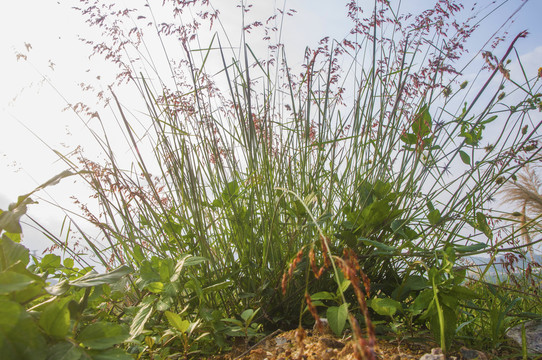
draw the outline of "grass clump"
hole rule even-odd
[[[493,320],[478,316],[475,321],[463,312],[468,303],[486,311],[495,307],[481,299],[488,290],[493,300],[503,302],[505,315],[515,308],[504,304],[500,285],[465,285],[466,271],[455,267],[462,258],[486,252],[500,255],[518,231],[501,234],[494,225],[491,212],[493,196],[524,166],[539,159],[538,126],[529,115],[540,110],[539,74],[523,74],[516,80],[506,66],[517,42],[528,34],[520,32],[498,56],[484,52],[485,66],[474,83],[467,84],[453,62],[463,59],[465,43],[477,26],[473,18],[462,24],[455,21],[462,9],[460,2],[442,1],[416,16],[402,15],[384,0],[364,9],[355,2],[347,2],[347,18],[353,24],[349,37],[340,40],[322,39],[316,48],[307,48],[300,69],[289,67],[279,29],[293,11],[282,10],[265,21],[249,22],[251,6],[241,3],[243,30],[239,46],[233,46],[217,11],[208,1],[165,1],[160,13],[172,12],[172,22],[156,21],[154,7],[103,14],[108,4],[84,5],[80,9],[90,24],[103,30],[103,41],[91,42],[95,53],[104,55],[120,67],[119,80],[127,80],[137,89],[144,112],[135,117],[122,102],[121,89],[111,88],[109,102],[133,156],[128,166],[107,130],[97,137],[108,159],[103,163],[86,158],[81,151],[74,169],[82,170],[99,204],[99,215],[85,209],[85,217],[102,231],[102,239],[86,239],[106,269],[126,263],[135,269],[125,307],[117,313],[119,321],[129,322],[133,353],[148,357],[168,355],[181,349],[184,356],[228,347],[230,337],[257,338],[259,330],[303,326],[314,320],[304,311],[306,305],[316,320],[325,313],[334,331],[340,335],[348,318],[355,336],[359,340],[358,357],[372,358],[364,345],[375,343],[371,317],[403,338],[427,328],[445,352],[450,350],[456,333],[477,333]],[[155,33],[164,55],[157,55],[145,36]],[[102,115],[92,112],[104,129],[110,127]],[[369,339],[364,340],[358,321],[364,320]],[[265,60],[256,55],[264,49],[270,55]],[[268,46],[262,50],[255,41],[265,41]],[[204,25],[212,26],[210,35],[202,31]],[[526,308],[532,299],[525,294]]]

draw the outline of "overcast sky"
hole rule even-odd
[[[89,49],[78,40],[78,35],[92,36],[78,13],[69,7],[78,1],[50,0],[0,1],[0,11],[2,18],[0,25],[0,76],[2,83],[0,87],[0,188],[0,208],[4,209],[20,195],[29,192],[38,185],[66,168],[53,150],[64,153],[78,145],[89,144],[88,134],[80,120],[76,119],[72,112],[62,110],[68,104],[83,100],[94,103],[92,99],[78,88],[79,83],[95,79],[98,75],[105,79],[113,75],[112,69],[96,58],[88,59]],[[295,8],[299,13],[293,18],[289,19],[285,38],[289,59],[300,62],[305,44],[314,46],[317,40],[326,35],[338,38],[344,37],[348,31],[343,0],[296,0],[287,2],[286,8]],[[527,39],[521,40],[517,47],[525,66],[533,72],[542,65],[542,27],[539,22],[542,11],[542,0],[531,0],[524,7],[513,23],[504,28],[513,35],[526,28],[531,34]],[[84,191],[82,186],[73,179],[69,179],[42,194],[41,204],[32,206],[30,213],[46,226],[58,232],[64,213],[44,205],[46,201],[57,202],[70,208],[70,195]],[[494,24],[504,21],[523,1],[515,0],[509,2],[489,19],[489,23]],[[49,245],[41,236],[28,229],[25,241],[31,248],[41,250]],[[269,9],[282,7],[282,1],[258,0],[269,2]],[[17,52],[27,54],[28,61],[16,61]],[[474,39],[472,43],[479,47],[488,35],[486,30],[484,38]],[[229,0],[219,0],[219,5]]]

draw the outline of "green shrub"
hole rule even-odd
[[[128,171],[106,131],[99,140],[109,157],[104,164],[79,155],[80,166],[99,203],[99,214],[86,213],[86,218],[102,230],[103,239],[89,240],[105,266],[127,264],[140,270],[133,288],[140,302],[133,317],[141,320],[138,335],[167,324],[151,318],[153,312],[164,311],[176,337],[188,346],[186,334],[200,322],[221,345],[228,331],[223,320],[260,309],[255,319],[268,327],[292,326],[307,320],[299,315],[307,294],[321,294],[337,287],[349,266],[338,269],[335,265],[344,249],[352,249],[371,286],[371,308],[383,317],[401,313],[405,322],[426,324],[446,351],[456,331],[462,305],[479,295],[463,287],[464,274],[453,269],[456,259],[484,252],[497,253],[509,239],[495,234],[489,212],[494,195],[522,166],[539,158],[538,125],[531,122],[529,114],[540,109],[538,74],[524,74],[517,82],[506,68],[509,55],[526,32],[519,33],[499,58],[488,52],[483,54],[490,72],[481,74],[485,81],[469,85],[452,65],[464,55],[464,43],[474,30],[473,21],[458,25],[454,20],[460,10],[459,2],[445,1],[418,17],[401,16],[384,2],[377,1],[371,18],[364,21],[357,3],[349,1],[347,17],[354,24],[350,37],[339,40],[323,39],[315,50],[308,47],[301,73],[289,67],[281,44],[269,43],[270,58],[262,60],[248,41],[250,29],[268,25],[245,24],[239,50],[230,47],[230,37],[218,29],[210,37],[196,29],[219,23],[218,13],[205,2],[163,2],[177,22],[151,21],[163,46],[168,69],[151,66],[161,54],[145,57],[147,12],[125,18],[125,11],[101,13],[106,3],[80,9],[92,25],[102,28],[105,37],[88,43],[123,69],[119,76],[137,87],[146,113],[140,118],[126,110],[119,90],[111,90],[110,99],[133,157]],[[356,315],[366,310],[355,286],[335,294]],[[204,8],[193,19],[198,25],[182,25],[184,11],[195,5]],[[177,274],[178,264],[191,259],[199,263]],[[248,336],[249,324],[238,319],[230,321]],[[180,308],[172,312],[170,306],[184,307],[187,318],[177,318]],[[97,114],[92,114],[104,129],[110,124]],[[338,315],[340,307],[321,303]],[[338,320],[333,327],[338,333],[344,326]],[[167,53],[181,48],[174,59]],[[243,14],[251,9],[242,5]]]

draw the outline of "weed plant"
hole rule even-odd
[[[427,326],[445,351],[450,348],[465,303],[481,297],[481,293],[464,286],[465,272],[456,269],[458,259],[486,252],[498,255],[518,232],[500,234],[489,214],[497,191],[527,164],[540,158],[538,114],[540,110],[540,73],[511,73],[507,67],[516,44],[528,34],[523,31],[500,47],[501,37],[481,57],[485,63],[472,84],[463,79],[468,68],[454,68],[464,60],[466,42],[479,25],[477,16],[457,23],[462,11],[461,1],[442,0],[415,16],[402,14],[395,5],[379,0],[369,5],[346,2],[347,18],[353,26],[346,39],[323,38],[314,49],[307,47],[301,68],[290,67],[283,42],[282,24],[294,10],[280,9],[265,21],[250,20],[252,5],[241,2],[242,33],[236,46],[218,12],[209,1],[171,1],[129,10],[104,2],[82,1],[79,9],[90,25],[103,31],[101,40],[86,39],[95,52],[119,66],[118,84],[126,80],[137,89],[145,113],[134,114],[117,86],[99,95],[113,111],[133,158],[127,162],[117,151],[118,141],[105,130],[97,139],[107,157],[105,163],[86,158],[81,150],[77,159],[64,157],[75,170],[83,170],[99,206],[98,214],[81,205],[86,218],[102,230],[102,238],[86,240],[105,268],[126,264],[135,268],[131,336],[141,342],[137,350],[150,356],[159,342],[180,341],[187,347],[192,329],[211,332],[212,344],[225,347],[228,336],[256,337],[260,322],[269,330],[308,324],[326,310],[339,334],[349,313],[355,331],[356,316],[371,328],[365,297],[375,319],[384,319],[404,336]],[[73,107],[108,129],[110,120],[82,103]],[[500,300],[503,291],[477,283],[482,288],[509,313],[508,300]],[[491,316],[470,322],[471,334],[483,334]],[[160,337],[166,317],[178,337]],[[484,303],[478,306],[495,309],[496,304]],[[171,13],[170,21],[156,18]],[[159,42],[162,53],[154,51]]]

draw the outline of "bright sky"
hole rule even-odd
[[[53,149],[64,153],[80,144],[92,153],[93,144],[80,120],[71,111],[62,111],[67,102],[74,103],[83,100],[92,105],[96,102],[77,86],[82,82],[93,81],[99,75],[106,84],[113,72],[96,57],[89,60],[88,55],[91,50],[78,40],[78,35],[96,36],[96,32],[90,32],[77,12],[69,8],[78,1],[54,0],[0,1],[0,13],[5,14],[0,26],[0,76],[2,83],[0,94],[0,207],[4,209],[20,195],[29,192],[41,183],[65,169],[66,165],[59,160]],[[342,39],[347,34],[348,24],[345,20],[344,0],[292,0],[287,2],[286,8],[295,8],[299,13],[293,18],[288,18],[284,34],[289,60],[301,62],[305,45],[314,46],[319,39],[326,35]],[[510,38],[525,28],[531,33],[527,39],[521,40],[517,47],[525,67],[533,72],[542,65],[542,27],[539,22],[542,11],[542,0],[530,0],[517,15],[516,21],[504,28],[511,33]],[[31,206],[29,213],[58,235],[64,215],[61,211],[45,204],[48,200],[73,209],[69,196],[84,193],[84,187],[73,179],[69,179],[43,193],[40,204]],[[500,23],[513,13],[523,1],[513,0],[504,5],[487,23],[492,24]],[[30,229],[25,229],[26,235],[24,242],[31,248],[40,251],[50,245],[42,236]],[[282,0],[266,0],[271,8],[282,8]],[[16,61],[16,52],[28,54],[28,61]],[[484,42],[480,39],[473,39],[473,44],[479,47]],[[103,109],[104,114],[110,115],[109,110]],[[126,4],[132,6],[133,2],[125,0]],[[486,30],[484,40],[489,36]]]

